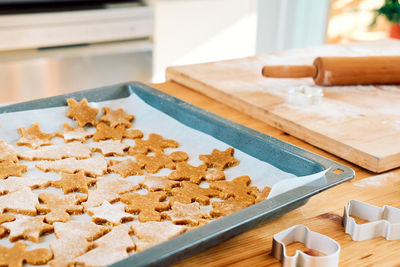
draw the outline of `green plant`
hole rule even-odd
[[[380,8],[375,10],[376,15],[375,16],[371,24],[370,23],[370,27],[373,27],[376,23],[378,16],[383,15],[386,17],[389,22],[396,24],[400,24],[400,4],[399,0],[385,0],[384,4]]]

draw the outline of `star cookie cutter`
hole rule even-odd
[[[317,86],[311,86],[301,85],[303,86],[293,87],[289,89],[287,97],[287,101],[291,104],[302,106],[318,105],[321,104],[323,96],[324,96],[322,88],[321,88]]]
[[[380,207],[375,206],[356,200],[350,200],[348,205],[344,207],[343,223],[345,228],[345,233],[349,233],[353,241],[362,241],[382,236],[388,240],[396,240],[400,239],[400,209],[385,205],[386,206]],[[362,224],[357,224],[353,217],[357,217],[369,221],[369,222]]]
[[[281,261],[283,267],[321,266],[328,267],[334,267],[338,266],[340,250],[340,245],[334,240],[329,237],[312,231],[303,225],[296,225],[274,235],[272,249],[272,256]],[[325,256],[312,256],[298,250],[294,256],[287,256],[286,251],[286,246],[296,241],[304,243],[308,248],[317,250],[327,255]]]

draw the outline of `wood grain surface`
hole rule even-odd
[[[322,104],[311,106],[301,106],[289,102],[290,89],[305,86],[315,87],[312,78],[282,79],[264,78],[261,74],[262,66],[267,65],[311,65],[314,59],[319,56],[384,56],[400,54],[400,41],[389,40],[341,45],[333,45],[307,49],[287,51],[268,55],[225,61],[185,66],[171,67],[167,69],[167,78],[181,84],[189,87],[251,116],[267,123],[307,142],[375,172],[383,172],[400,166],[400,88],[396,86],[330,86],[320,87],[324,93]]]
[[[312,230],[333,238],[341,244],[340,266],[400,266],[400,241],[388,241],[383,238],[377,238],[370,240],[359,242],[352,241],[349,235],[345,234],[342,222],[343,209],[349,199],[355,199],[379,206],[388,205],[400,208],[400,169],[378,175],[372,173],[324,151],[317,148],[249,116],[190,89],[172,82],[152,86],[169,94],[221,116],[266,134],[339,162],[353,168],[356,172],[355,179],[325,191],[313,197],[303,206],[279,218],[233,238],[201,253],[177,263],[176,266],[280,266],[279,262],[270,255],[273,235],[295,224],[304,224]]]

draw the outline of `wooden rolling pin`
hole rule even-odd
[[[264,66],[262,70],[262,75],[266,77],[277,78],[295,78],[312,77],[316,85],[355,85],[378,84],[400,84],[400,56],[379,56],[375,57],[317,57],[314,61],[312,66],[306,65],[288,65]]]

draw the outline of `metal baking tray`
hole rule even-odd
[[[127,97],[131,94],[135,94],[148,104],[190,127],[211,135],[227,144],[263,161],[267,162],[284,171],[300,176],[308,175],[322,171],[327,169],[323,182],[307,184],[224,217],[139,253],[133,255],[111,266],[165,266],[206,249],[243,232],[282,215],[306,203],[308,198],[320,192],[350,179],[354,178],[354,171],[350,168],[330,160],[258,132],[213,114],[138,82],[132,82],[52,97],[1,107],[0,113],[5,113],[61,106],[66,106],[66,98],[72,97],[78,100],[85,97],[90,101],[97,102]]]

